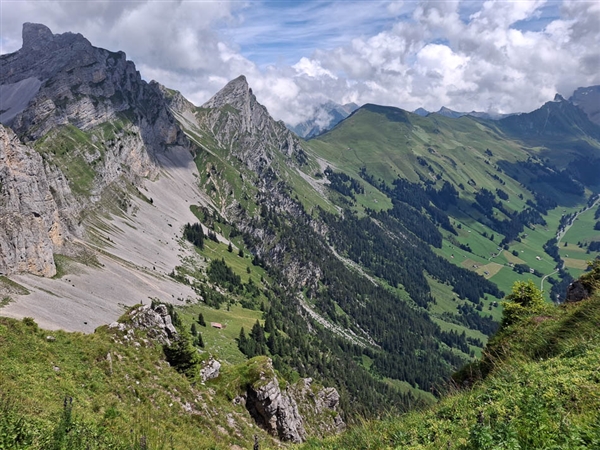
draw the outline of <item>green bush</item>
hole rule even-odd
[[[511,294],[506,297],[506,301],[503,306],[504,306],[502,322],[502,328],[510,325],[526,317],[542,312],[544,308],[544,301],[542,293],[534,284],[532,280],[525,281],[518,281],[514,283]]]

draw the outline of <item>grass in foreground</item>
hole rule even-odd
[[[598,362],[600,358],[600,292],[596,292],[593,297],[580,303],[558,307],[548,306],[536,314],[504,328],[491,341],[481,362],[471,367],[471,371],[464,370],[457,380],[469,383],[476,379],[472,388],[453,392],[439,403],[426,411],[410,413],[401,417],[368,422],[340,436],[321,441],[311,440],[302,447],[306,450],[319,449],[465,449],[583,449],[600,448],[600,375]],[[482,373],[487,376],[478,380]]]

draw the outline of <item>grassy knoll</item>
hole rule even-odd
[[[250,446],[255,433],[267,440],[263,432],[249,423],[243,406],[235,406],[227,396],[215,393],[214,387],[219,381],[210,382],[205,386],[180,374],[165,361],[162,347],[139,330],[125,339],[123,333],[102,326],[91,335],[40,330],[32,319],[14,320],[0,317],[0,448],[23,449],[143,449],[228,448],[232,445]],[[244,364],[236,366],[225,365],[223,371],[232,379],[237,371],[245,371]],[[233,422],[224,419],[229,413]],[[231,385],[228,390],[242,389]]]

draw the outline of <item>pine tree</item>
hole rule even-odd
[[[190,331],[192,336],[197,336],[198,334],[197,330],[196,325],[195,323],[192,323]]]
[[[233,252],[233,248],[231,242],[229,242],[228,247],[228,252],[231,252],[229,253]]]
[[[266,316],[264,328],[264,331],[268,333],[272,333],[273,332],[275,328],[275,324],[274,323],[273,318],[269,311]]]
[[[252,339],[248,342],[253,345],[249,346],[252,351],[253,356],[266,354],[266,339],[264,334],[264,330],[260,324],[258,320],[257,320],[252,329],[250,335]],[[247,356],[251,357],[250,355]]]
[[[238,339],[238,347],[242,353],[246,354],[248,357],[247,353],[248,341],[245,332],[244,328],[242,326]]]
[[[180,333],[178,339],[171,344],[163,346],[163,350],[165,354],[167,361],[178,371],[185,374],[190,377],[194,375],[197,366],[200,362],[197,351],[193,345],[187,333]]]
[[[199,313],[198,319],[197,321],[200,326],[206,327],[206,323],[205,321],[202,313]]]
[[[201,333],[198,333],[196,339],[196,343],[195,341],[196,346],[201,347],[199,348],[204,348],[205,346]]]

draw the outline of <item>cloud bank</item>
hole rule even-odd
[[[600,4],[596,1],[447,1],[395,2],[371,1],[341,2],[318,1],[292,2],[254,1],[138,1],[48,2],[3,0],[0,4],[2,53],[16,51],[21,45],[21,27],[23,22],[39,22],[47,25],[56,33],[68,31],[80,32],[95,45],[126,52],[146,79],[154,79],[169,87],[179,90],[194,103],[202,104],[228,81],[242,74],[246,75],[257,97],[277,119],[296,124],[315,114],[318,105],[330,99],[338,103],[373,103],[397,106],[410,111],[422,106],[429,110],[437,110],[442,106],[461,111],[515,112],[535,109],[559,92],[568,97],[576,87],[600,84]]]

